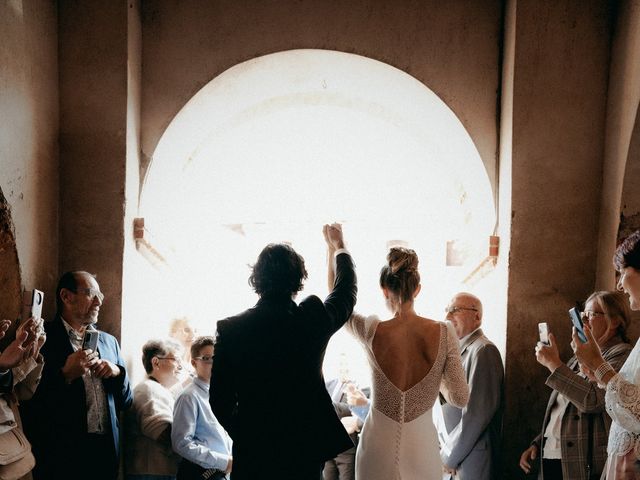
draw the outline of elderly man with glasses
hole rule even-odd
[[[44,367],[39,387],[31,400],[22,405],[25,428],[28,438],[32,441],[36,464],[33,474],[35,480],[47,478],[84,479],[117,479],[119,460],[119,412],[129,408],[132,402],[132,392],[118,342],[111,334],[94,329],[104,297],[94,276],[84,271],[66,272],[60,279],[56,291],[57,312],[53,321],[45,323],[47,341],[41,351],[44,361]],[[99,336],[94,352],[84,342],[86,332],[91,332],[88,336]]]
[[[476,296],[463,292],[455,295],[446,309],[446,318],[452,325],[460,342],[460,349],[462,361],[470,391],[469,401],[466,407],[461,409],[445,403],[441,395],[441,415],[436,414],[436,420],[441,446],[441,456],[445,477],[462,480],[472,479],[477,480],[501,478],[499,456],[503,403],[503,386],[504,370],[502,360],[498,349],[481,331],[482,315],[482,304]]]

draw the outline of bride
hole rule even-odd
[[[461,362],[457,337],[444,323],[418,316],[414,309],[414,299],[420,291],[420,278],[417,268],[419,259],[412,249],[392,248],[387,256],[388,264],[383,267],[380,276],[380,285],[388,307],[394,316],[384,322],[375,316],[364,317],[354,313],[346,326],[365,348],[372,371],[372,407],[363,427],[356,456],[356,479],[363,480],[442,479],[442,469],[436,432],[432,419],[431,411],[440,391],[449,403],[461,408],[466,405],[469,392]],[[333,285],[333,274],[330,261],[329,280]]]

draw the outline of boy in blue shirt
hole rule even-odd
[[[191,363],[197,375],[193,381],[178,397],[175,403],[173,425],[171,435],[173,450],[182,457],[177,474],[177,480],[203,480],[226,479],[231,470],[232,462],[231,452],[232,444],[231,440],[212,412],[209,401],[209,387],[211,376],[214,345],[214,337],[204,336],[195,339],[191,347]]]

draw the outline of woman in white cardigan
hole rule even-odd
[[[173,420],[174,396],[171,389],[178,381],[179,374],[182,368],[180,346],[175,342],[168,340],[150,340],[142,348],[142,361],[148,377],[135,387],[133,405],[127,416],[127,437],[125,447],[125,469],[128,480],[175,480],[179,458],[171,449],[171,428]]]

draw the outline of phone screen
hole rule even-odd
[[[573,326],[576,328],[579,338],[583,343],[587,343],[587,339],[585,334],[580,310],[576,307],[574,307],[569,310],[569,314],[571,318]]]
[[[93,352],[95,352],[97,348],[99,333],[97,330],[89,330],[87,329],[84,336],[82,350],[90,350]]]
[[[23,292],[23,306],[21,319],[23,322],[28,320],[29,318],[33,317],[37,319],[41,317],[42,313],[43,299],[44,295],[42,291],[35,289],[31,290]]]
[[[548,328],[548,326],[546,322],[541,322],[543,323],[538,323],[539,336],[540,342],[546,345],[549,345]]]

